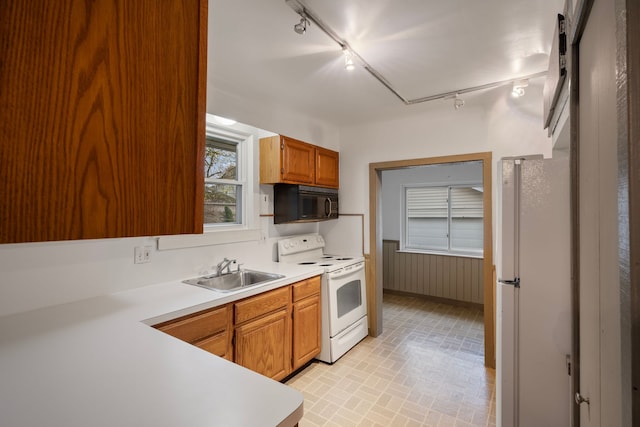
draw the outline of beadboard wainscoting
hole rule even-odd
[[[483,259],[475,258],[402,252],[398,252],[399,246],[399,241],[393,240],[383,240],[383,289],[387,290],[441,298],[472,303],[483,304]]]

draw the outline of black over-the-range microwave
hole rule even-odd
[[[292,184],[274,184],[274,223],[277,224],[299,222],[305,222],[320,221],[338,218],[338,190],[336,189]]]

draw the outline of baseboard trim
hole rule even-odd
[[[447,304],[457,306],[470,308],[474,308],[482,310],[484,309],[484,305],[479,303],[455,300],[446,298],[428,295],[412,293],[409,292],[386,289],[383,288],[383,294],[387,294],[403,296],[413,297],[439,303]]]

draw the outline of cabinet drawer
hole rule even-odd
[[[258,317],[286,306],[289,302],[289,285],[242,301],[235,304],[235,324],[239,324]]]
[[[160,330],[186,342],[193,343],[203,338],[210,336],[227,329],[227,307],[225,306],[186,317],[156,326]]]
[[[202,340],[195,343],[196,346],[211,353],[224,358],[227,354],[228,334],[227,332],[223,332],[216,335]]]
[[[293,302],[296,302],[309,296],[320,293],[321,279],[320,275],[301,282],[296,283],[292,285]]]

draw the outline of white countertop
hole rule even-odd
[[[269,284],[230,293],[221,293],[173,281],[73,303],[65,304],[0,318],[0,424],[4,427],[33,426],[190,426],[294,426],[303,414],[303,396],[292,388],[241,367],[156,330],[149,325],[240,299],[320,274],[322,270],[308,266],[268,263],[245,268],[284,274],[284,278]]]

